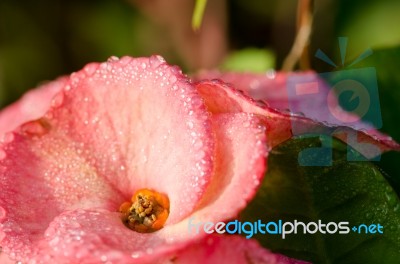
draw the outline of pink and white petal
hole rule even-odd
[[[67,211],[54,219],[45,232],[45,237],[33,250],[29,256],[30,260],[43,261],[47,263],[106,263],[117,263],[121,264],[136,263],[152,263],[167,256],[186,245],[177,243],[168,243],[167,237],[163,236],[158,232],[152,233],[138,233],[127,229],[120,220],[118,213],[102,209],[86,209],[88,210],[77,209],[79,210]]]
[[[216,136],[217,156],[215,173],[211,183],[197,210],[186,219],[175,225],[164,228],[163,232],[168,232],[170,238],[177,240],[188,240],[191,238],[204,235],[204,232],[197,228],[200,222],[216,222],[228,220],[238,216],[239,213],[254,196],[266,169],[266,164],[265,160],[267,153],[266,140],[264,132],[265,128],[260,120],[251,114],[241,113],[235,114],[217,114],[213,116],[213,126]]]
[[[202,196],[209,182],[213,169],[214,146],[210,120],[201,97],[176,68],[169,66],[159,57],[133,59],[127,57],[120,59],[112,59],[107,63],[87,65],[82,71],[72,74],[64,89],[54,97],[49,111],[41,118],[24,124],[12,133],[8,134],[0,149],[0,209],[6,213],[0,216],[0,231],[5,235],[0,244],[6,251],[15,251],[18,258],[23,258],[43,240],[44,232],[51,221],[64,211],[80,208],[101,208],[111,211],[117,211],[121,203],[129,199],[138,188],[149,188],[168,194],[170,201],[170,215],[166,224],[173,224],[192,212]]]
[[[64,131],[73,142],[84,143],[84,157],[99,170],[100,174],[119,190],[128,201],[137,189],[148,188],[167,194],[171,202],[169,222],[175,222],[192,212],[207,185],[199,185],[200,179],[209,182],[212,171],[212,158],[214,151],[209,115],[199,94],[177,68],[167,65],[161,57],[154,56],[150,58],[129,58],[113,59],[101,64],[89,64],[81,71],[71,76],[70,90],[66,91],[61,106],[53,110],[53,119],[59,130]]]
[[[99,176],[96,168],[87,163],[85,159],[78,154],[78,148],[62,134],[52,133],[51,140],[42,138],[32,139],[23,134],[15,133],[12,141],[4,149],[5,156],[1,162],[0,189],[0,235],[1,239],[0,244],[6,253],[18,260],[27,259],[39,242],[43,239],[45,231],[49,224],[55,217],[68,208],[89,208],[93,207],[114,208],[118,206],[122,196],[103,178]]]
[[[235,114],[219,114],[213,115],[212,122],[217,141],[216,146],[217,146],[216,165],[214,176],[208,189],[201,201],[196,211],[191,217],[200,217],[205,220],[217,221],[234,217],[246,206],[248,201],[253,198],[266,169],[267,146],[266,145],[265,128],[261,120],[252,114],[242,113]]]
[[[204,99],[209,110],[213,113],[245,112],[257,114],[265,117],[267,138],[268,145],[272,147],[288,139],[294,135],[299,135],[307,133],[316,133],[332,135],[344,141],[363,154],[368,158],[372,158],[387,150],[400,150],[400,145],[387,136],[376,133],[370,133],[363,131],[357,131],[349,127],[339,126],[333,126],[315,121],[308,118],[279,111],[270,107],[262,101],[257,101],[245,95],[241,92],[222,82],[217,80],[203,81],[197,83],[197,88]],[[295,126],[295,134],[292,133]]]
[[[72,260],[77,258],[90,262],[96,262],[102,258],[120,263],[129,263],[133,258],[139,263],[152,263],[189,244],[200,237],[205,236],[204,232],[192,232],[189,225],[191,221],[221,221],[235,217],[239,212],[254,195],[265,170],[265,137],[262,126],[257,118],[250,114],[239,113],[237,114],[220,114],[212,117],[212,125],[215,132],[217,152],[215,173],[211,183],[197,211],[185,220],[175,224],[167,224],[162,230],[149,234],[134,232],[126,228],[120,220],[117,213],[107,210],[77,210],[65,212],[54,220],[46,231],[45,239],[41,241],[38,251],[38,259],[42,259],[45,254],[50,255],[56,259]]]
[[[31,121],[37,119],[41,117],[47,112],[50,107],[51,102],[54,96],[64,87],[68,80],[68,77],[61,77],[56,80],[51,82],[46,83],[35,89],[28,91],[21,99],[0,111],[0,135],[12,131],[19,126],[26,122]]]
[[[209,264],[218,263],[245,264],[255,263],[262,264],[305,264],[309,262],[292,259],[282,255],[273,253],[259,245],[257,241],[234,235],[229,236],[219,235],[210,235],[178,252],[173,259],[174,263],[178,264],[195,263]]]

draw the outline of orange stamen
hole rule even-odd
[[[122,214],[122,220],[126,226],[133,230],[137,232],[143,233],[147,233],[156,231],[162,228],[167,220],[169,213],[169,201],[168,197],[164,194],[152,190],[146,189],[139,189],[132,197],[131,202],[125,202],[120,206],[119,210]]]

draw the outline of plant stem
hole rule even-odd
[[[310,68],[309,55],[308,46],[312,28],[312,18],[313,20],[312,12],[313,0],[299,0],[298,4],[297,17],[297,32],[295,40],[291,49],[288,55],[283,62],[282,71],[292,71],[298,62],[300,62],[300,68],[304,70]]]

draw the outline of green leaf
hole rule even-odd
[[[400,200],[375,165],[369,162],[350,162],[346,160],[347,154],[347,145],[332,138],[333,160],[332,166],[323,167],[309,166],[300,166],[298,161],[299,153],[306,149],[322,147],[322,142],[332,139],[326,136],[303,138],[294,138],[278,146],[272,150],[268,160],[268,171],[255,198],[241,214],[240,220],[253,222],[260,219],[264,224],[273,221],[301,221],[305,223],[321,221],[326,224],[330,222],[349,222],[348,228],[362,224],[379,224],[383,226],[383,234],[359,234],[351,231],[347,234],[323,234],[318,232],[314,234],[304,234],[300,226],[298,234],[288,234],[284,240],[279,234],[258,234],[254,236],[265,247],[288,256],[317,263],[375,263],[399,263],[400,257]]]
[[[393,137],[396,141],[400,142],[400,131],[399,127],[400,119],[400,92],[400,76],[399,72],[400,54],[400,46],[391,48],[374,50],[371,56],[354,66],[353,68],[360,69],[367,67],[373,67],[376,69],[381,112],[382,116],[382,131]],[[390,152],[383,155],[380,162],[376,163],[387,172],[390,182],[396,190],[399,195],[400,193],[400,152]]]
[[[192,19],[192,26],[193,30],[198,30],[200,27],[201,26],[204,13],[207,2],[207,0],[196,0],[193,14]]]
[[[269,50],[264,49],[250,48],[246,48],[232,53],[227,57],[222,65],[222,69],[228,71],[254,72],[258,72],[263,73],[275,67],[275,56],[273,52]]]

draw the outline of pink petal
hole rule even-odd
[[[292,127],[296,126],[296,135],[307,133],[319,133],[332,135],[344,141],[363,154],[368,158],[372,158],[388,150],[400,150],[400,145],[387,136],[382,135],[378,133],[370,133],[363,131],[356,131],[352,128],[341,126],[333,126],[322,123],[300,116],[294,115],[271,108],[266,103],[254,100],[241,92],[222,82],[217,80],[211,81],[202,81],[197,83],[197,88],[206,102],[208,109],[213,113],[245,112],[257,114],[266,118],[265,121],[267,128],[267,132],[268,145],[272,147],[288,139],[293,136]]]
[[[37,251],[30,255],[30,259],[41,260],[47,259],[48,263],[54,262],[61,263],[103,263],[109,261],[112,263],[152,263],[157,259],[169,254],[185,244],[170,243],[166,239],[166,237],[160,236],[160,231],[153,233],[139,233],[128,230],[120,220],[118,213],[100,209],[93,209],[87,210],[78,209],[78,210],[65,212],[54,219],[45,232],[45,238],[38,244]]]
[[[0,263],[3,264],[15,264],[16,262],[10,259],[9,256],[8,256],[4,253],[1,252],[1,247],[0,250]]]
[[[262,247],[254,240],[249,240],[239,236],[233,236],[210,235],[203,239],[178,252],[173,259],[175,263],[220,263],[243,264],[253,263],[264,264],[306,264],[306,262],[293,259],[277,254],[275,254]]]
[[[0,232],[4,237],[1,243],[5,251],[13,251],[19,259],[29,259],[31,251],[43,252],[37,248],[42,243],[44,232],[53,219],[64,211],[79,208],[101,208],[116,212],[122,202],[129,200],[137,189],[146,188],[154,189],[169,196],[171,207],[167,224],[173,224],[191,213],[202,196],[210,180],[214,150],[210,119],[200,96],[178,69],[169,66],[159,57],[133,59],[126,57],[119,60],[112,59],[106,63],[87,65],[83,70],[71,75],[62,92],[58,93],[52,101],[50,111],[40,119],[24,124],[13,133],[8,135],[0,150],[0,209],[5,213],[0,215]],[[127,233],[136,233],[124,227]],[[115,215],[117,222],[121,220]]]
[[[18,248],[19,252],[15,254],[15,249],[9,252],[20,261],[30,263],[55,263],[59,264],[80,263],[116,263],[120,264],[139,263],[154,263],[158,260],[167,258],[181,248],[187,245],[190,241],[180,243],[159,232],[151,233],[140,233],[129,230],[123,224],[118,213],[102,209],[77,209],[77,210],[65,211],[54,219],[45,230],[43,238],[34,246],[24,245]],[[24,250],[24,254],[19,254]]]
[[[43,116],[49,108],[53,98],[64,86],[67,83],[68,79],[67,77],[61,77],[55,81],[44,84],[37,88],[26,93],[20,100],[13,104],[7,107],[0,112],[0,135],[14,130],[16,128],[26,122],[37,119]]]
[[[196,212],[176,225],[171,227],[172,233],[180,233],[185,230],[185,237],[192,237],[200,235],[205,235],[199,224],[211,221],[215,223],[231,219],[237,217],[239,212],[247,205],[247,202],[253,198],[266,169],[265,159],[267,152],[265,141],[265,128],[258,118],[248,114],[242,113],[236,114],[217,114],[213,116],[213,127],[216,133],[217,141],[216,172],[212,181]]]
[[[166,225],[162,230],[149,234],[137,233],[126,228],[121,221],[118,213],[103,209],[79,209],[66,211],[52,220],[46,231],[42,231],[42,236],[38,241],[35,247],[27,247],[27,241],[23,250],[29,249],[31,253],[26,255],[31,259],[57,259],[58,263],[66,263],[81,259],[93,264],[103,259],[118,261],[118,263],[130,263],[134,258],[141,263],[149,261],[151,264],[155,260],[169,255],[198,237],[205,236],[204,232],[195,233],[188,230],[190,218],[196,221],[220,221],[234,217],[245,206],[247,201],[254,195],[265,168],[264,156],[266,152],[265,148],[263,128],[258,119],[246,114],[238,114],[224,114],[213,116],[213,127],[217,139],[216,172],[198,210],[192,215],[179,223]],[[9,237],[18,238],[23,237],[23,233],[10,233]]]
[[[289,98],[287,91],[287,80],[289,75],[300,75],[296,73],[268,72],[265,74],[251,73],[231,72],[209,71],[202,71],[194,78],[199,81],[204,80],[220,79],[227,83],[231,84],[236,88],[244,92],[248,95],[257,100],[265,100],[272,108],[283,109],[289,109]],[[311,72],[306,72],[301,74],[303,75],[314,74]],[[290,98],[291,100],[297,98]]]
[[[321,122],[325,122],[329,124],[350,126],[356,129],[374,130],[372,126],[359,120],[359,118],[354,115],[341,110],[341,120],[331,114],[327,107],[327,101],[328,95],[331,90],[325,81],[312,71],[304,72],[277,73],[273,72],[265,74],[227,72],[223,73],[216,71],[204,72],[198,76],[199,80],[206,79],[220,79],[225,82],[233,84],[235,87],[256,100],[263,100],[272,108],[283,110],[289,110],[294,113],[302,113],[307,117]],[[341,109],[336,97],[332,97],[332,100],[329,102],[331,107]],[[303,92],[312,94],[312,96],[302,96]],[[292,89],[297,87],[299,91],[295,90],[287,92]],[[349,120],[357,120],[352,122]]]

